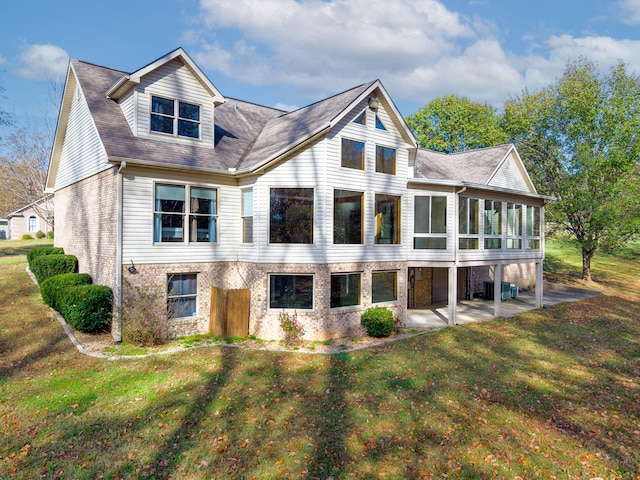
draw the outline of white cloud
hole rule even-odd
[[[254,85],[277,85],[289,87],[297,94],[315,100],[379,77],[396,100],[425,103],[437,96],[452,93],[498,106],[509,96],[521,93],[525,87],[536,90],[560,76],[568,60],[584,56],[606,68],[618,59],[633,65],[640,65],[640,42],[593,35],[581,37],[565,35],[528,39],[530,49],[522,53],[508,51],[500,42],[502,30],[492,19],[468,18],[448,9],[440,0],[388,0],[381,2],[362,0],[200,0],[204,31],[190,30],[187,37],[195,46],[194,60],[206,70],[219,72],[231,78]],[[640,0],[623,0],[621,6],[637,13],[640,21]]]
[[[55,45],[45,44],[34,44],[25,47],[19,56],[19,61],[21,66],[17,71],[18,75],[33,80],[56,80],[65,75],[68,64],[69,57],[65,50]]]
[[[621,10],[621,15],[620,17],[622,22],[628,24],[633,25],[640,24],[640,0],[621,0],[618,5],[620,6]]]

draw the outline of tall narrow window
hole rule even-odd
[[[507,203],[507,249],[522,249],[522,204]]]
[[[501,236],[502,232],[502,202],[491,200],[484,200],[484,234],[485,232],[484,245],[484,249],[502,249],[502,240]]]
[[[314,203],[314,188],[272,188],[270,194],[270,243],[290,243],[309,244],[313,243]]]
[[[273,274],[269,276],[269,308],[276,309],[304,309],[308,310],[313,308],[313,275],[287,274]]]
[[[345,190],[334,190],[334,231],[333,240],[334,244],[362,244],[362,209],[364,194],[361,192]]]
[[[376,172],[394,175],[396,170],[396,149],[377,145],[376,148]]]
[[[479,233],[479,200],[474,198],[460,197],[459,200],[459,249],[478,249]]]
[[[155,184],[155,191],[154,224],[154,242],[184,242],[185,213],[185,186],[181,185]]]
[[[242,191],[242,243],[253,243],[253,189],[246,189]]]
[[[343,167],[361,170],[364,170],[364,161],[365,143],[359,141],[342,138],[341,165]]]
[[[37,231],[37,227],[38,221],[36,216],[35,215],[31,215],[28,219],[27,231],[30,232],[35,232]]]
[[[173,274],[168,276],[167,289],[167,307],[168,315],[169,319],[176,318],[191,317],[197,315],[197,274]]]
[[[414,200],[414,249],[447,249],[446,235],[447,199],[445,196],[416,196]]]
[[[536,206],[526,206],[526,249],[540,249],[540,233],[541,229],[540,224],[540,207]]]
[[[400,244],[400,231],[401,225],[400,220],[400,201],[401,197],[397,196],[381,194],[375,194],[375,209],[376,221],[375,244]]]
[[[207,242],[212,243],[217,241],[217,190],[213,189],[197,187],[190,187],[190,242]]]
[[[372,272],[372,303],[388,302],[397,300],[397,272],[393,271],[384,271],[380,272]]]
[[[342,307],[360,305],[360,297],[361,273],[349,273],[347,274],[331,274],[331,308],[335,308]]]

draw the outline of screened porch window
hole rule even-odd
[[[416,196],[414,199],[414,249],[447,249],[446,229],[447,201],[447,196]]]
[[[479,233],[479,200],[474,198],[460,197],[459,200],[459,249],[478,249]]]
[[[522,249],[522,216],[523,206],[519,204],[509,203],[507,205],[507,249]]]
[[[526,249],[540,249],[540,234],[541,230],[540,221],[540,207],[536,206],[526,206]]]
[[[313,243],[314,203],[314,188],[272,188],[270,194],[270,243],[280,243],[309,244]]]
[[[491,200],[484,200],[484,249],[502,249],[502,202]]]
[[[345,274],[331,274],[331,308],[336,308],[350,306],[360,305],[360,297],[361,275],[360,273],[349,273]]]
[[[362,209],[364,194],[363,192],[344,190],[334,190],[334,231],[333,240],[334,244],[362,244]]]
[[[285,274],[273,274],[269,276],[269,308],[274,309],[288,309],[309,310],[313,308],[313,275]]]

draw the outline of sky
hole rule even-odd
[[[3,3],[0,30],[0,109],[14,114],[15,127],[0,127],[0,138],[19,126],[40,126],[47,115],[55,119],[60,102],[54,94],[65,78],[69,57],[131,73],[178,47],[182,46],[224,96],[288,110],[294,109],[375,79],[380,79],[405,118],[434,98],[451,93],[500,108],[509,97],[537,90],[559,78],[568,61],[586,57],[605,71],[619,59],[627,63],[629,71],[640,75],[640,0],[173,0],[22,0]]]

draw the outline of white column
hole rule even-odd
[[[502,302],[501,298],[502,288],[503,268],[502,264],[498,264],[495,266],[494,277],[494,317],[500,317],[502,308],[501,307]]]
[[[541,261],[536,263],[536,279],[535,292],[536,308],[542,308],[543,304],[543,262]]]
[[[448,268],[448,325],[451,326],[457,324],[457,267],[456,265]]]

